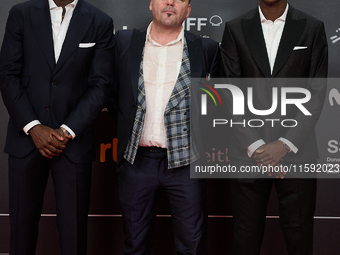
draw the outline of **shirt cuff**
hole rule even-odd
[[[281,137],[277,140],[279,140],[283,142],[288,145],[288,146],[291,150],[292,151],[296,154],[298,151],[298,149],[293,143],[286,139],[282,137]]]
[[[256,141],[249,146],[247,147],[247,151],[249,158],[251,158],[254,152],[261,146],[265,144],[265,142],[261,139],[260,139]]]
[[[60,126],[65,129],[71,134],[73,140],[76,136],[76,134],[71,130],[73,129],[70,129],[67,125],[63,124]]]
[[[36,120],[34,120],[32,121],[25,126],[24,125],[23,130],[26,134],[27,135],[29,135],[28,131],[35,126],[41,124],[40,121]]]

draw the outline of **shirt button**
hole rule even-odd
[[[57,85],[57,83],[56,82],[52,82],[51,85],[52,87],[56,87]]]
[[[163,64],[160,64],[160,67],[163,67]]]
[[[45,108],[45,110],[50,110],[50,106],[48,105],[46,105]]]

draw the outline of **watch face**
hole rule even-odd
[[[72,135],[66,130],[64,130],[64,133],[67,138],[72,138]]]

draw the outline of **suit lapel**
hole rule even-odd
[[[46,0],[44,1],[42,0],[37,2],[37,4],[30,6],[30,10],[32,23],[35,35],[36,35],[39,45],[42,50],[45,57],[51,69],[53,70],[55,66],[54,48],[51,21],[48,1]]]
[[[182,62],[179,74],[175,85],[166,107],[165,112],[166,115],[181,102],[186,95],[190,93],[190,87],[192,74],[191,61],[190,61],[188,45],[186,41],[185,40],[184,45],[182,57]],[[193,55],[201,55],[197,53]],[[197,69],[196,67],[196,71],[197,73]]]
[[[274,77],[279,71],[285,63],[293,51],[294,48],[297,44],[299,40],[304,29],[306,23],[306,19],[299,19],[298,20],[296,10],[292,7],[290,5],[287,15],[286,23],[283,32],[278,50],[275,62],[272,76]]]
[[[73,13],[63,46],[62,47],[61,53],[56,66],[54,73],[58,72],[60,69],[68,60],[75,50],[79,47],[79,43],[81,42],[85,35],[91,23],[93,18],[93,14],[91,14],[81,0],[80,0],[77,5]]]
[[[143,51],[145,43],[146,35],[146,30],[142,31],[135,29],[133,32],[130,48],[130,53],[131,75],[131,82],[132,86],[134,103],[138,102],[137,101],[138,82],[139,76],[140,65],[142,58]]]
[[[271,77],[271,72],[269,62],[268,55],[262,29],[258,7],[251,12],[250,17],[241,20],[241,23],[244,36],[249,49],[258,66],[266,77]]]

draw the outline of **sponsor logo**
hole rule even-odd
[[[335,30],[337,34],[331,37],[330,38],[333,44],[334,44],[340,41],[340,35],[339,37],[340,32],[340,28],[339,28]]]
[[[213,27],[220,26],[223,22],[222,18],[221,17],[217,15],[213,15],[210,19],[209,21],[210,23]]]
[[[100,143],[100,162],[102,163],[106,162],[107,158],[107,156],[112,158],[116,163],[117,161],[117,148],[118,140],[117,138],[113,138],[112,143]]]
[[[337,105],[340,105],[340,94],[338,90],[334,88],[332,89],[331,90],[329,94],[329,102],[331,106],[334,106],[336,102]]]
[[[202,31],[203,26],[204,27],[207,27],[208,24],[215,28],[220,26],[223,22],[222,18],[221,17],[217,15],[213,15],[212,17],[208,18],[198,18],[190,17],[186,19],[183,24],[185,29],[188,31],[189,31],[193,28],[198,32]],[[208,22],[209,19],[209,23]]]
[[[223,22],[223,19],[218,15],[214,15],[209,18],[203,17],[198,18],[192,17],[188,17],[183,23],[184,29],[188,31],[195,30],[198,32],[202,31],[203,26],[204,27],[208,27],[209,23],[212,28],[220,27]],[[127,30],[128,28],[128,26],[124,25],[122,26],[122,30]]]
[[[336,140],[330,140],[328,143],[328,152],[334,154],[339,153],[340,149],[340,143]]]

